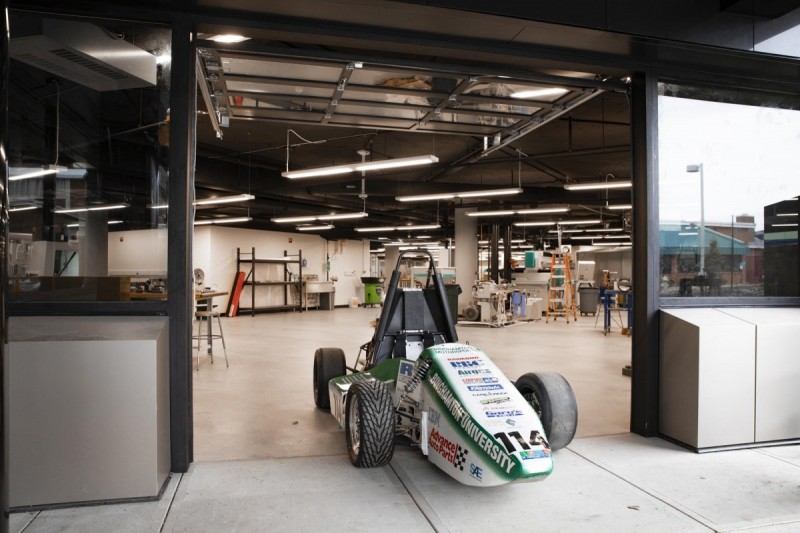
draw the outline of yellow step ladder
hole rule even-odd
[[[553,253],[551,261],[550,277],[548,287],[548,293],[546,313],[546,324],[551,316],[556,320],[559,316],[565,317],[568,324],[569,322],[571,313],[573,320],[577,320],[577,314],[574,284],[571,277],[570,262],[569,253]]]

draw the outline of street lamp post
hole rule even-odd
[[[699,276],[705,276],[705,234],[704,211],[704,184],[703,163],[686,165],[686,172],[693,173],[699,172],[700,176],[700,234],[699,238],[700,250],[700,255]]]

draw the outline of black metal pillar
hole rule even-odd
[[[503,273],[502,278],[508,282],[512,281],[511,253],[512,225],[509,224],[505,226],[504,244],[503,248],[504,254]]]
[[[657,176],[657,105],[658,87],[656,77],[651,74],[639,73],[633,76],[631,100],[631,124],[633,172],[633,278],[634,282],[633,311],[631,419],[631,431],[644,436],[654,436],[658,434],[659,370],[659,266],[660,254]]]
[[[9,473],[7,421],[5,415],[6,410],[5,363],[5,348],[7,341],[6,290],[8,286],[7,277],[8,201],[8,163],[7,159],[8,117],[9,58],[8,53],[9,39],[8,14],[8,0],[1,0],[2,36],[0,36],[0,168],[0,186],[2,190],[0,194],[0,533],[7,533],[9,529]]]
[[[492,228],[489,246],[489,279],[497,283],[499,280],[499,236],[500,232],[498,223],[493,223]]]
[[[191,282],[192,260],[194,169],[195,152],[196,90],[194,47],[192,40],[193,30],[190,21],[174,21],[172,32],[172,54],[170,100],[170,159],[168,242],[168,303],[170,346],[171,469],[176,472],[185,472],[193,459],[192,371],[191,352],[191,321],[194,296]]]

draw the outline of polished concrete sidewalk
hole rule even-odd
[[[345,455],[195,463],[187,474],[174,477],[160,502],[98,506],[12,515],[12,531],[25,533],[67,531],[96,532],[246,532],[259,531],[282,532],[471,531],[604,532],[706,532],[711,531],[800,532],[800,446],[791,446],[695,454],[662,440],[625,434],[575,439],[569,447],[556,453],[556,470],[547,480],[482,489],[462,486],[438,470],[418,452],[399,444],[393,462],[385,468],[365,470],[352,467]]]

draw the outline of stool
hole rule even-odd
[[[213,363],[213,339],[221,339],[226,363],[226,368],[229,367],[225,342],[221,321],[221,314],[213,310],[203,309],[199,307],[195,314],[198,324],[198,333],[192,338],[197,340],[197,350],[196,354],[197,366],[196,370],[199,370],[200,360],[199,356],[202,339],[206,338],[212,365]],[[216,317],[219,331],[218,334],[213,333],[213,319]],[[208,320],[206,334],[202,334],[203,320]]]

